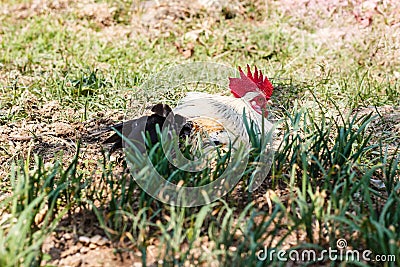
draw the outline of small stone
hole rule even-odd
[[[108,243],[108,239],[103,237],[104,238],[102,238],[98,241],[96,243],[97,245],[102,246],[103,246]]]
[[[61,258],[65,258],[70,255],[69,252],[70,251],[62,251],[60,255]]]
[[[88,252],[89,250],[90,252],[90,248],[88,247],[83,247],[79,250],[81,251],[79,252],[84,254]]]
[[[96,244],[92,243],[90,243],[89,246],[90,249],[94,249],[98,246]]]
[[[72,239],[72,235],[69,233],[65,233],[63,237],[64,237],[65,240],[69,240]]]
[[[98,244],[96,243],[100,241],[102,237],[100,235],[96,235],[90,238],[90,240],[91,243]]]
[[[72,262],[71,261],[71,266],[74,267],[78,267],[82,265],[82,259],[78,259],[76,260]]]
[[[75,247],[77,246],[73,246],[68,249],[64,251],[62,251],[60,255],[62,259],[63,258],[68,257],[70,255],[72,255],[76,253],[77,251],[78,253],[79,248]]]
[[[85,236],[80,236],[78,240],[80,240],[78,241],[84,244],[86,244],[90,243],[90,238]]]
[[[77,260],[70,256],[66,258],[60,260],[59,264],[62,266],[65,266],[78,267],[82,265],[82,259],[77,259]]]

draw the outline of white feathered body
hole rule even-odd
[[[229,97],[229,96],[214,95],[198,92],[190,92],[181,101],[173,111],[176,114],[183,116],[194,123],[201,131],[206,132],[212,141],[217,141],[218,143],[228,145],[230,141],[235,148],[240,142],[249,143],[249,139],[242,112],[246,112],[247,120],[250,126],[250,120],[256,124],[260,135],[262,131],[262,125],[264,124],[264,134],[272,129],[272,125],[268,120],[264,118],[264,122],[262,116],[251,108],[248,102],[240,98]]]

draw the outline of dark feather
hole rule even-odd
[[[150,108],[153,114],[145,116],[108,127],[108,131],[112,130],[117,131],[103,142],[105,144],[111,144],[110,153],[114,152],[114,151],[123,147],[123,141],[121,134],[126,137],[132,142],[138,141],[140,151],[144,151],[146,147],[143,147],[143,135],[142,137],[143,128],[149,134],[151,143],[154,144],[158,143],[157,124],[161,130],[166,120],[168,120],[169,125],[173,127],[176,130],[181,128],[179,135],[182,137],[190,135],[192,128],[192,123],[187,121],[185,117],[175,114],[171,114],[172,110],[167,104],[158,104]]]

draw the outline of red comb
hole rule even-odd
[[[244,73],[240,67],[239,68],[240,78],[229,78],[230,82],[229,86],[233,95],[238,98],[244,96],[247,92],[260,91],[264,94],[267,100],[272,96],[273,88],[271,83],[266,76],[264,79],[262,72],[255,67],[254,75],[251,72],[250,67],[247,63],[247,77]]]

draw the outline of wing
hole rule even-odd
[[[160,130],[168,119],[168,125],[171,125],[175,130],[179,130],[181,137],[190,135],[192,127],[191,123],[186,121],[186,119],[180,115],[171,113],[172,109],[166,104],[157,104],[151,108],[151,113],[147,115],[138,118],[114,125],[100,131],[99,132],[100,134],[108,131],[114,130],[116,132],[108,138],[102,143],[107,144],[112,144],[110,151],[111,153],[123,147],[123,141],[122,135],[132,142],[136,144],[141,153],[145,151],[143,136],[143,132],[145,132],[149,135],[151,143],[154,144],[158,142],[157,124]]]

